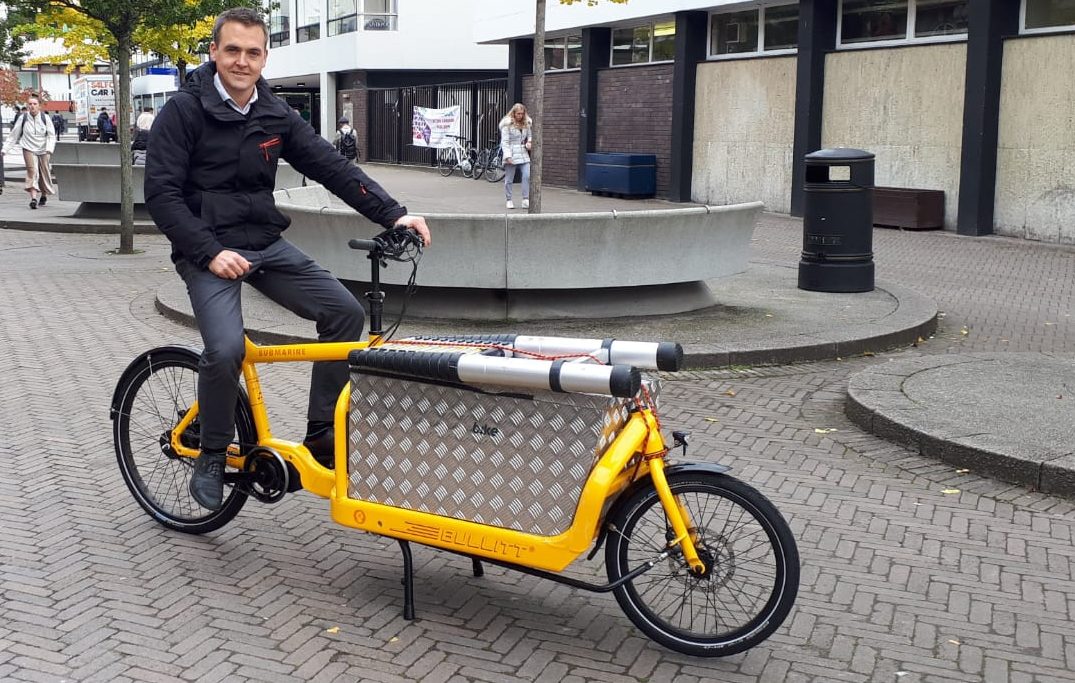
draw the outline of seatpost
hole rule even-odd
[[[381,256],[378,249],[368,252],[367,258],[371,260],[371,290],[364,295],[369,304],[370,318],[370,336],[379,336],[383,333],[382,326],[383,303],[386,295],[381,289],[379,279],[379,271]]]

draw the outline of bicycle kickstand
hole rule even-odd
[[[415,616],[413,589],[413,565],[412,556],[408,541],[397,539],[402,552],[404,564],[404,576],[401,582],[404,587],[404,603],[403,616],[406,621],[414,620]]]

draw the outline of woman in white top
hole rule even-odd
[[[530,178],[530,160],[532,119],[528,116],[526,108],[523,104],[517,102],[500,122],[500,141],[505,169],[504,182],[505,186],[506,208],[515,209],[512,197],[513,185],[516,166],[522,173],[522,208],[529,208]]]
[[[56,132],[51,119],[40,111],[40,102],[36,96],[31,96],[28,101],[26,113],[19,117],[3,147],[5,153],[17,146],[21,147],[26,168],[25,189],[30,195],[30,208],[35,209],[46,204],[48,196],[55,194],[55,188],[52,181],[50,165],[50,159],[56,145]]]

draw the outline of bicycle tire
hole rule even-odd
[[[458,164],[456,152],[454,148],[440,148],[437,155],[438,163],[438,170],[443,177],[449,177],[455,169]]]
[[[499,182],[504,179],[505,171],[503,161],[503,155],[502,150],[498,148],[490,157],[486,169],[486,180],[492,183]]]
[[[474,171],[472,177],[475,180],[480,180],[483,176],[485,172],[485,168],[488,162],[489,152],[488,148],[481,150],[476,159],[474,167]]]
[[[478,153],[473,147],[468,147],[464,153],[464,157],[461,163],[461,171],[464,177],[469,178],[474,178]]]
[[[686,509],[698,534],[697,548],[710,571],[702,578],[692,575],[682,555],[674,555],[613,591],[618,603],[633,623],[648,636],[669,649],[693,656],[712,657],[733,655],[761,643],[781,625],[793,606],[799,585],[799,562],[797,548],[789,526],[774,506],[759,491],[727,475],[708,472],[682,472],[668,477],[672,492]],[[659,554],[674,537],[655,488],[651,484],[636,491],[610,515],[605,567],[612,582]]]
[[[196,400],[199,355],[191,350],[169,349],[147,355],[140,366],[125,374],[125,386],[117,387],[118,411],[113,424],[115,452],[123,480],[140,506],[163,526],[183,533],[200,534],[219,529],[233,519],[244,505],[248,496],[234,487],[225,486],[225,497],[220,510],[210,511],[197,504],[188,492],[189,479],[193,471],[194,459],[168,453],[163,446],[171,429],[181,420],[182,412]],[[256,433],[250,408],[244,392],[240,392],[236,408],[235,423],[239,444],[256,444]],[[190,447],[198,446],[196,430],[192,430]]]

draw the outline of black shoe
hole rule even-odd
[[[46,205],[47,201],[47,195],[43,195],[39,198],[38,202],[38,206],[42,207]]]
[[[316,461],[322,466],[329,469],[334,469],[335,461],[335,443],[334,428],[330,428],[313,437],[307,437],[302,444],[309,450]]]
[[[223,473],[227,455],[220,453],[211,453],[203,452],[195,461],[194,470],[189,483],[189,491],[191,495],[201,506],[210,510],[218,510],[222,507],[223,493]]]
[[[37,199],[32,198],[29,203],[30,208],[33,209],[37,209],[38,205],[38,203]]]

